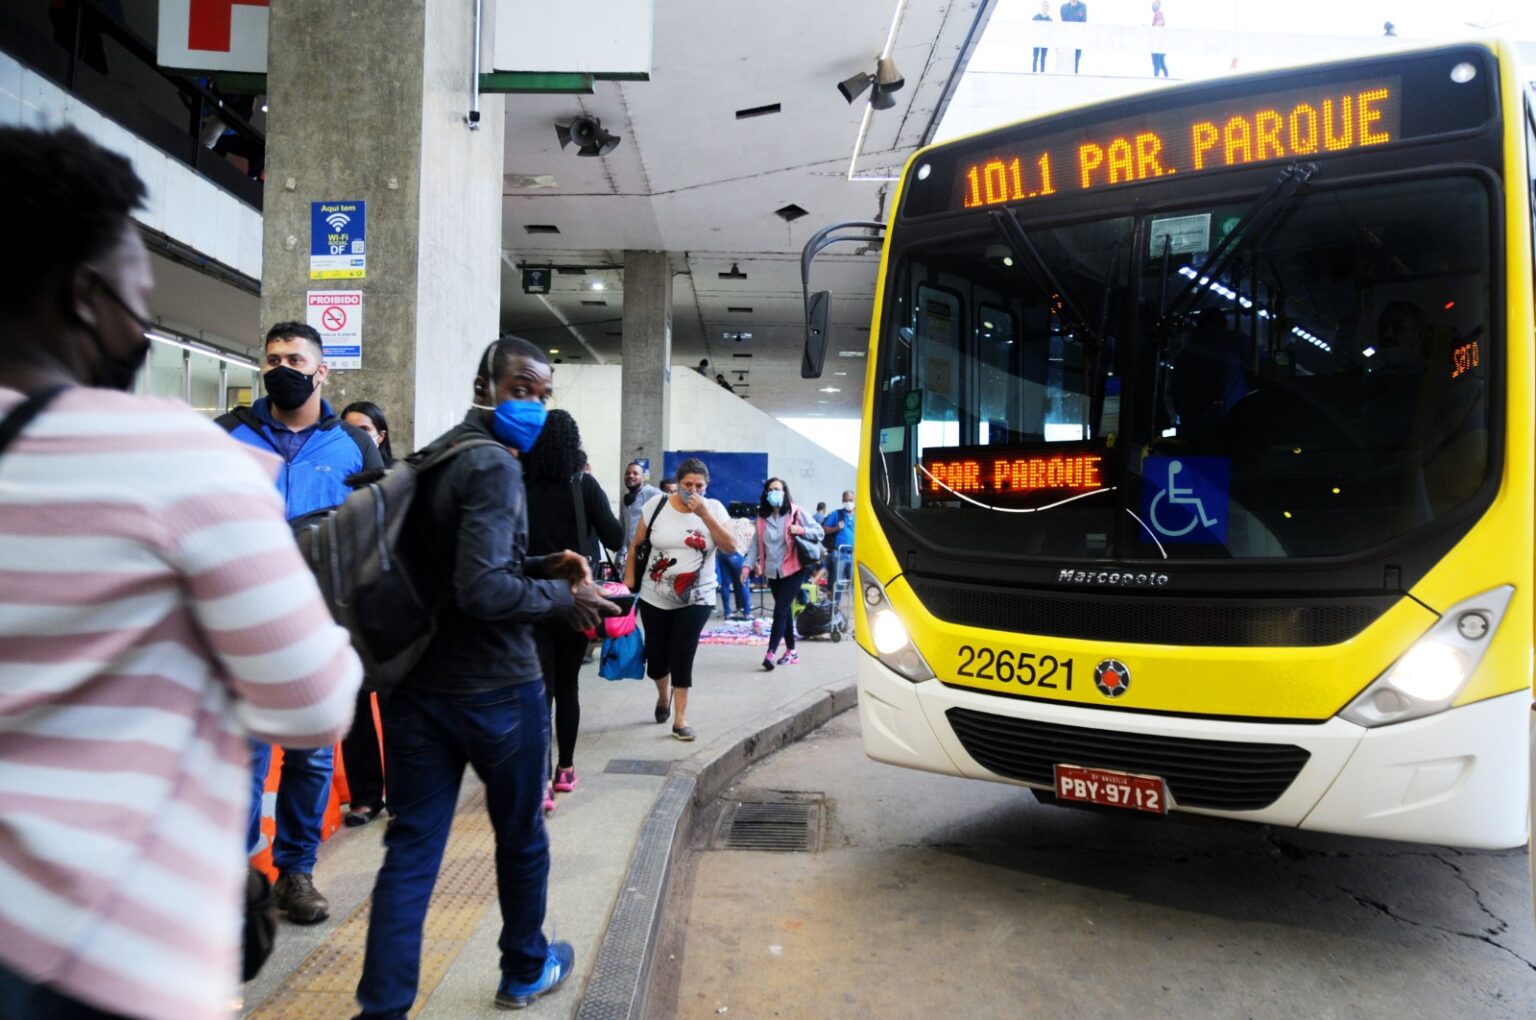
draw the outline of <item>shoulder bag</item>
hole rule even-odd
[[[793,540],[801,566],[810,567],[824,559],[826,555],[826,551],[822,543],[800,534],[790,535]],[[792,517],[791,523],[803,521],[802,511],[796,508]]]
[[[636,546],[634,558],[636,575],[635,590],[639,590],[643,586],[644,572],[648,569],[652,548],[651,536],[657,519],[671,497],[667,493],[662,493],[658,506],[647,524],[646,538]]]

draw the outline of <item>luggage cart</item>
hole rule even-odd
[[[830,637],[833,642],[840,642],[845,635],[851,634],[852,622],[849,614],[851,607],[849,599],[853,587],[852,580],[852,550],[848,548],[838,548],[833,550],[834,572],[830,598],[833,608],[830,630]]]

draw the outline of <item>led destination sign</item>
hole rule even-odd
[[[1102,447],[1054,443],[1023,446],[983,446],[946,448],[934,454],[924,454],[921,463],[921,490],[924,503],[952,501],[963,496],[988,505],[1038,506],[1104,488]]]
[[[1015,142],[1007,149],[962,161],[957,168],[951,207],[976,208],[1016,203],[1056,195],[1091,192],[1172,175],[1208,172],[1273,161],[1314,158],[1380,146],[1398,139],[1403,110],[1401,78],[1393,78],[1295,90],[1167,110]]]

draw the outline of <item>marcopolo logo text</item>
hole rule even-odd
[[[1058,576],[1058,583],[1080,585],[1100,585],[1117,587],[1158,588],[1167,586],[1171,581],[1171,576],[1165,573],[1101,570],[1075,570],[1070,568],[1061,570]]]

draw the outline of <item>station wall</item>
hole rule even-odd
[[[843,490],[855,488],[855,466],[817,445],[758,408],[683,365],[674,365],[671,373],[668,448],[674,450],[767,453],[769,473],[786,478],[795,501],[810,510],[820,500],[834,506]],[[622,493],[622,468],[629,458],[620,450],[619,419],[623,398],[621,365],[555,365],[555,396],[550,406],[564,408],[576,418],[595,476],[615,504]],[[652,484],[660,481],[660,464],[653,464]]]

